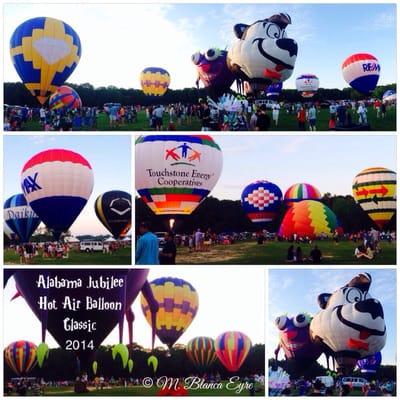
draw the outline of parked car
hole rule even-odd
[[[80,244],[80,251],[83,252],[88,252],[86,253],[98,251],[103,251],[104,246],[102,241],[82,241]]]
[[[366,384],[367,386],[368,382],[365,378],[359,377],[343,377],[341,380],[341,384],[344,385],[348,385],[353,388],[358,389],[362,389]]]

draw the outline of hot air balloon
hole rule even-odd
[[[280,211],[282,202],[282,193],[279,187],[273,183],[263,180],[261,181],[257,181],[246,186],[241,195],[242,208],[247,216],[252,222],[261,224],[273,221],[276,218]]]
[[[268,86],[266,90],[266,97],[271,100],[276,101],[281,93],[282,93],[283,83],[281,82],[276,82],[278,83],[274,83]]]
[[[357,365],[360,370],[362,374],[366,375],[367,377],[371,377],[375,375],[382,361],[382,356],[381,352],[378,352],[365,358],[361,359],[357,361]]]
[[[231,331],[220,334],[215,341],[216,347],[216,354],[218,358],[227,370],[231,372],[235,372],[238,371],[247,357],[252,346],[250,339],[244,334],[240,332]]]
[[[220,148],[211,136],[197,135],[149,135],[139,137],[136,142],[135,150],[136,154],[136,166],[135,170],[136,188],[142,199],[156,215],[190,215],[210,192],[217,182],[222,170],[222,153]]]
[[[74,109],[79,109],[83,106],[80,98],[77,92],[69,86],[63,85],[58,88],[49,98],[49,108],[52,110],[57,110],[68,111]]]
[[[297,91],[301,93],[302,97],[306,98],[310,98],[313,97],[318,90],[319,86],[319,81],[318,77],[312,74],[303,74],[296,78],[296,87]]]
[[[284,389],[290,386],[290,375],[280,367],[275,368],[269,367],[268,374],[268,396],[280,396]]]
[[[334,356],[337,367],[337,372],[349,376],[352,372],[358,360],[382,350],[386,342],[386,329],[383,306],[378,299],[372,297],[369,291],[372,280],[371,274],[366,273],[360,273],[343,286],[332,293],[321,293],[318,297],[318,302],[321,309],[313,318],[310,325],[311,340],[323,347],[323,351]]]
[[[140,81],[143,93],[146,95],[157,96],[163,96],[166,92],[169,86],[170,82],[170,74],[165,69],[157,67],[148,67],[143,70],[140,75]]]
[[[376,224],[381,230],[391,220],[396,210],[396,173],[388,169],[379,167],[365,169],[355,176],[352,187],[354,199]]]
[[[209,337],[197,337],[192,339],[187,343],[186,348],[186,355],[197,368],[202,372],[207,371],[209,367],[213,364],[216,359],[215,346],[215,340]]]
[[[27,341],[21,340],[12,343],[7,346],[4,351],[4,357],[7,364],[13,371],[16,375],[21,376],[26,376],[35,366],[37,362],[36,357],[36,347],[34,343]]]
[[[98,218],[107,229],[114,237],[116,239],[127,234],[130,229],[131,225],[132,214],[131,195],[123,191],[115,190],[104,193],[97,198],[95,202],[95,211]]]
[[[319,236],[323,236],[332,237],[338,225],[336,216],[327,206],[320,202],[313,200],[303,200],[293,205],[286,213],[282,221],[279,231],[279,236],[286,238],[291,238],[295,233],[299,237],[307,237],[310,239],[314,239]]]
[[[93,174],[92,169],[88,161],[78,153],[64,149],[50,149],[37,154],[27,161],[22,170],[21,177],[21,184],[25,198],[32,209],[53,233],[55,240],[59,239],[61,233],[69,229],[84,207],[91,194],[93,187]]]
[[[29,242],[30,238],[41,222],[39,218],[28,204],[23,194],[18,194],[8,198],[4,204],[4,220],[7,225],[18,238],[21,243]]]
[[[380,66],[376,57],[367,53],[358,53],[350,56],[342,63],[342,70],[343,76],[346,82],[352,87],[361,93],[368,94],[372,92],[376,87],[380,73]]]
[[[188,282],[182,279],[169,277],[163,277],[155,280],[150,283],[152,291],[158,305],[159,309],[156,315],[156,334],[160,340],[170,348],[171,348],[188,327],[196,316],[199,304],[198,295],[194,287]],[[143,296],[141,300],[142,309],[147,321],[151,324],[151,317],[149,305],[146,299]]]
[[[306,183],[298,183],[289,187],[285,193],[284,198],[285,206],[290,207],[295,203],[304,200],[321,200],[321,195],[318,189],[314,186],[310,184]]]
[[[393,90],[389,90],[385,91],[382,97],[383,102],[389,102],[387,103],[396,102],[397,98],[397,95],[395,91]]]
[[[26,21],[17,27],[12,36],[10,42],[10,51],[12,60],[18,74],[27,88],[38,100],[41,104],[45,103],[49,95],[65,82],[72,73],[79,62],[81,55],[81,43],[78,35],[71,26],[62,21],[53,18],[45,17],[38,17]]]

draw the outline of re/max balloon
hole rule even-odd
[[[102,194],[95,200],[95,211],[98,218],[107,229],[114,237],[116,239],[127,234],[131,227],[132,212],[131,195],[123,191],[116,190],[112,191],[109,191]]]
[[[295,233],[299,237],[314,239],[317,237],[322,236],[332,237],[338,226],[337,218],[330,208],[320,202],[313,200],[303,200],[290,206],[283,219],[279,231],[279,236],[286,238],[292,238]]]
[[[396,211],[396,173],[386,168],[379,167],[363,169],[354,179],[352,188],[354,199],[376,224],[381,230],[390,221]]]
[[[192,213],[210,192],[214,187],[218,180],[222,170],[222,151],[212,137],[203,135],[150,135],[138,137],[135,147],[136,158],[135,165],[136,188],[142,199],[156,215],[188,215]]]
[[[193,364],[197,367],[199,371],[203,372],[207,371],[209,367],[213,364],[216,359],[215,346],[215,342],[213,338],[207,337],[195,337],[188,342],[186,346],[186,354]]]
[[[4,357],[7,364],[13,371],[16,375],[21,376],[26,376],[35,366],[37,362],[36,357],[36,347],[34,343],[27,341],[21,340],[12,343],[7,346],[4,351]]]
[[[82,108],[82,102],[77,92],[69,86],[63,85],[58,88],[49,98],[49,108],[54,111],[55,110],[69,111],[69,110]]]
[[[4,220],[7,225],[18,238],[21,243],[29,242],[30,237],[35,231],[41,222],[39,218],[28,204],[23,194],[18,194],[8,198],[4,204]]]
[[[380,73],[380,65],[376,57],[367,53],[358,53],[350,56],[342,63],[342,70],[343,76],[346,82],[352,87],[361,93],[366,94],[370,93],[375,89],[379,79]]]
[[[74,70],[79,62],[81,55],[81,43],[78,34],[66,23],[57,19],[46,17],[38,17],[26,21],[17,27],[12,36],[10,42],[10,53],[15,68],[22,81],[33,96],[35,96],[41,104],[44,104],[50,94],[56,91],[59,86],[63,85]]]
[[[160,340],[171,349],[174,344],[190,325],[197,314],[199,303],[198,295],[195,288],[188,282],[182,279],[169,277],[155,279],[150,284],[151,288],[159,308],[156,315],[156,334]],[[150,307],[146,299],[142,295],[141,303],[143,312],[149,324],[151,323]]]
[[[170,74],[165,69],[157,67],[148,67],[143,70],[140,75],[140,81],[143,93],[147,95],[158,96],[163,96],[166,92],[169,86],[170,82]]]
[[[257,181],[245,187],[241,196],[242,207],[245,213],[250,220],[255,223],[260,223],[260,224],[273,221],[276,218],[280,211],[282,202],[282,193],[279,187],[273,183],[263,180]]]
[[[92,192],[93,186],[93,172],[90,164],[84,157],[77,153],[66,149],[51,149],[38,153],[25,163],[21,173],[21,184],[25,198],[32,209],[53,233],[55,239],[58,240],[62,232],[67,231],[85,206]]]
[[[285,206],[290,207],[295,203],[304,200],[321,200],[321,195],[318,189],[314,186],[310,184],[306,183],[298,183],[289,187],[285,193],[284,198]]]
[[[215,341],[216,347],[216,354],[218,358],[227,370],[231,372],[235,372],[238,371],[246,359],[252,346],[250,339],[244,334],[240,332],[231,331],[220,334]]]

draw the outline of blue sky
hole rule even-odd
[[[264,269],[259,267],[233,268],[227,273],[227,267],[210,266],[201,268],[173,267],[163,266],[159,268],[150,270],[148,279],[150,282],[157,278],[169,276],[181,278],[191,283],[195,288],[199,296],[199,310],[191,325],[177,342],[185,344],[195,336],[209,336],[215,338],[223,332],[231,330],[241,331],[250,337],[252,343],[264,343],[265,319],[264,303],[265,295],[265,282]],[[30,340],[37,344],[41,342],[41,333],[40,324],[23,299],[19,298],[11,302],[10,300],[16,292],[14,280],[11,278],[7,286],[4,290],[4,331],[4,345],[19,339]],[[141,310],[140,299],[134,301],[133,310],[135,315],[134,330],[134,340],[147,348],[151,347],[151,330]],[[104,344],[114,344],[118,342],[118,328],[114,330],[105,340]],[[52,347],[56,346],[55,341],[48,335],[47,343]],[[129,339],[126,324],[124,330],[125,343]],[[162,345],[157,338],[156,345]],[[24,332],[22,338],[20,332]],[[16,314],[20,318],[15,318]]]
[[[392,269],[357,270],[351,269],[319,269],[294,269],[288,270],[282,269],[269,271],[269,312],[267,324],[267,346],[266,350],[268,358],[274,357],[273,353],[279,341],[278,331],[274,323],[276,317],[287,313],[290,317],[302,312],[314,314],[318,312],[317,296],[321,293],[325,292],[329,293],[349,282],[352,277],[362,272],[368,272],[372,277],[370,292],[371,296],[379,300],[383,304],[387,334],[387,343],[382,351],[383,359],[383,364],[396,364],[396,313],[396,271]],[[284,358],[282,350],[279,358]],[[323,361],[325,357],[321,357],[319,361]]]
[[[5,81],[19,81],[8,54],[9,40],[15,28],[25,20],[38,16],[48,16],[61,19],[70,24],[78,33],[81,39],[83,51],[80,63],[69,80],[73,83],[90,82],[96,86],[113,85],[129,88],[139,88],[139,72],[147,66],[159,66],[167,69],[171,75],[171,88],[193,87],[197,75],[190,56],[197,51],[204,51],[211,47],[225,48],[235,40],[232,29],[235,24],[240,22],[249,24],[259,19],[268,17],[277,12],[285,12],[292,16],[292,24],[287,27],[287,36],[298,41],[299,51],[293,76],[283,86],[294,89],[295,77],[305,73],[315,73],[320,79],[320,86],[329,88],[346,86],[341,74],[341,64],[347,56],[359,52],[370,52],[379,59],[381,66],[380,84],[395,83],[396,71],[396,4],[227,4],[163,4],[5,4],[4,9],[4,37]]]
[[[64,148],[77,152],[87,159],[92,167],[94,175],[94,189],[85,207],[71,228],[73,234],[101,234],[109,233],[96,217],[94,209],[94,202],[98,195],[110,190],[121,190],[131,193],[131,138],[127,136],[85,136],[81,135],[73,136],[4,136],[4,200],[17,193],[21,193],[20,180],[20,173],[26,161],[39,152],[51,148]]]
[[[396,139],[392,136],[342,136],[333,135],[315,136],[311,135],[305,136],[214,136],[214,140],[220,145],[223,153],[223,171],[211,195],[218,198],[238,200],[244,187],[253,181],[265,179],[278,185],[284,193],[294,183],[305,182],[315,185],[322,194],[329,192],[333,194],[342,195],[351,194],[353,177],[362,170],[369,167],[382,166],[396,171]]]

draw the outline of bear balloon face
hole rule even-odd
[[[228,66],[234,73],[239,78],[245,81],[256,82],[266,84],[273,82],[286,81],[292,74],[297,56],[298,48],[297,43],[292,39],[287,38],[285,27],[292,22],[289,15],[281,13],[266,19],[257,21],[251,25],[239,24],[235,25],[234,30],[236,35],[239,39],[230,48],[228,52]]]
[[[343,287],[330,294],[323,293],[317,298],[322,309],[313,319],[310,326],[311,338],[316,341],[321,342],[329,348],[334,354],[340,370],[343,365],[345,371],[353,368],[358,359],[374,354],[384,347],[386,340],[386,329],[382,304],[376,299],[372,298],[369,292],[372,277],[366,273],[358,275]]]

